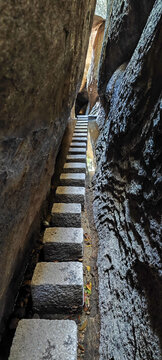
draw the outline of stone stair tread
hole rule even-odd
[[[80,180],[85,180],[85,173],[63,173],[60,175],[60,179],[67,179],[78,180],[82,179]]]
[[[63,185],[76,185],[80,186],[85,185],[85,173],[62,173],[60,176],[60,184]]]
[[[79,134],[79,137],[78,134],[74,133],[73,134],[72,141],[75,141],[73,140],[82,142],[86,141],[87,143],[87,136],[84,135],[86,134],[81,134],[83,133]]]
[[[77,136],[78,133],[78,137],[81,133],[82,134],[86,137],[88,132],[86,130],[82,129],[79,130],[75,129],[74,132]]]
[[[83,124],[77,124],[76,123],[75,128],[81,129],[82,128],[88,130],[88,125],[86,124],[81,125]]]
[[[85,187],[75,186],[58,186],[56,190],[56,201],[61,202],[69,203],[67,202],[74,203],[81,203],[83,208],[84,204],[85,194]]]
[[[77,228],[71,227],[67,228],[61,227],[54,227],[50,228],[46,228],[44,236],[43,241],[44,244],[56,242],[55,243],[65,243],[72,244],[70,243],[78,244],[82,244],[83,242],[83,229],[81,228]]]
[[[87,133],[88,132],[88,128],[84,127],[75,127],[74,131],[77,132],[83,132]]]
[[[77,161],[84,162],[82,163],[86,162],[86,155],[78,154],[80,155],[76,154],[77,155],[74,154],[72,155],[67,155],[66,160],[68,162],[72,162]]]
[[[88,129],[88,123],[83,122],[83,123],[80,124],[78,121],[75,126],[76,127],[84,127]]]
[[[44,243],[43,249],[44,257],[45,261],[52,261],[56,260],[63,261],[70,261],[68,260],[74,261],[83,256],[83,229],[81,228],[77,228],[71,227],[67,228],[63,227],[55,227],[51,228],[47,228],[45,231],[43,239],[43,245]]]
[[[32,297],[33,309],[39,313],[55,313],[60,310],[73,309],[71,308],[80,309],[83,305],[83,266],[81,262],[73,262],[41,262],[36,265],[32,279],[31,284],[31,293]]]
[[[81,204],[75,203],[54,203],[51,214],[51,222],[53,226],[62,227],[62,226],[67,227],[81,227]]]
[[[13,341],[10,353],[9,360],[39,360],[44,358],[52,360],[77,360],[77,327],[76,323],[72,320],[56,320],[34,319],[24,319],[19,321]]]
[[[76,125],[79,126],[87,126],[88,129],[88,122],[84,122],[78,121]]]
[[[86,148],[87,146],[88,145],[84,142],[81,143],[73,140],[70,145],[70,147],[81,147]]]
[[[86,154],[86,148],[81,148],[83,147],[79,148],[74,148],[70,147],[68,151],[68,154],[78,154],[78,153],[82,154]]]
[[[85,187],[75,186],[58,186],[56,190],[56,194],[74,194],[79,195],[77,194],[84,195],[85,195]]]
[[[66,172],[84,172],[85,174],[86,170],[86,163],[74,162],[68,162],[64,164],[63,171]]]

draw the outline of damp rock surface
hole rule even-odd
[[[95,192],[94,207],[94,214],[99,237],[98,269],[99,273],[99,297],[101,320],[100,345],[100,360],[125,360],[157,360],[162,359],[162,335],[161,331],[162,325],[161,307],[162,303],[162,269],[161,264],[162,256],[160,224],[161,220],[161,149],[161,112],[162,108],[161,85],[162,72],[161,68],[162,56],[161,46],[162,30],[162,15],[161,0],[153,2],[137,1],[137,6],[132,1],[112,1],[111,15],[106,28],[107,35],[103,47],[103,54],[101,58],[99,84],[101,99],[101,114],[98,121],[100,130],[96,151],[97,161],[97,169],[94,181]],[[131,10],[136,22],[134,25],[129,17]],[[124,21],[119,24],[124,11]],[[131,37],[131,31],[136,28],[136,32]],[[123,56],[123,50],[127,52],[127,57]],[[142,5],[145,12],[139,12]],[[127,22],[127,30],[122,28]]]
[[[132,55],[136,45],[139,40],[149,14],[155,1],[153,0],[138,0],[134,1],[130,0],[108,0],[107,7],[108,11],[107,15],[106,26],[104,37],[104,42],[101,55],[101,59],[99,67],[99,85],[98,89],[100,97],[104,102],[104,96],[105,90],[107,83],[114,72],[121,64],[129,60]]]

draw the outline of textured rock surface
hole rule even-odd
[[[98,99],[98,90],[97,86],[98,80],[98,70],[101,52],[102,45],[105,27],[105,21],[100,21],[98,25],[96,25],[94,29],[95,33],[95,37],[92,48],[92,52],[91,61],[87,76],[87,87],[89,103],[89,110],[90,112]]]
[[[102,17],[104,19],[106,19],[107,11],[107,0],[97,0],[95,11],[95,15]]]
[[[100,134],[96,150],[98,164],[95,180],[95,192],[94,211],[99,237],[99,252],[98,259],[101,323],[101,331],[100,360],[126,360],[157,360],[162,359],[162,318],[161,314],[162,300],[162,251],[160,233],[161,201],[161,118],[162,102],[161,98],[162,60],[161,40],[162,36],[162,14],[161,1],[157,0],[149,17],[153,1],[112,1],[111,16],[107,22],[107,41],[105,37],[102,60],[100,67],[100,92],[103,102],[101,107],[102,115],[99,120]],[[148,15],[147,24],[142,33],[142,28]]]
[[[108,0],[108,17],[106,23],[106,28],[104,36],[104,45],[102,49],[100,66],[99,73],[99,87],[98,89],[100,97],[103,100],[107,83],[114,71],[123,63],[129,60],[140,37],[142,31],[144,27],[149,13],[155,1],[156,0],[135,0],[137,1],[129,0]]]
[[[20,320],[13,342],[9,359],[12,360],[38,360],[42,359],[57,360],[77,360],[77,327],[75,322],[70,320],[37,320],[31,319],[29,320]]]
[[[98,98],[98,91],[97,87],[98,75],[98,68],[100,57],[105,26],[105,22],[107,11],[107,0],[98,0],[96,4],[95,12],[91,34],[89,44],[86,60],[85,68],[81,86],[80,91],[77,97],[76,106],[76,113],[78,114],[79,112],[88,114],[91,110],[95,104]]]
[[[0,301],[0,323],[6,308],[10,312],[16,291],[13,291],[13,285],[16,286],[20,272],[25,250],[28,246],[28,241],[37,223],[35,219],[49,190],[51,177],[53,173],[55,160],[73,101],[80,86],[95,4],[95,0],[75,0],[70,3],[64,0],[60,2],[55,0],[50,2],[43,0],[16,2],[10,0],[6,2],[0,1],[1,22],[0,27],[0,63],[1,67],[0,74],[1,83],[0,138],[1,157],[0,174],[0,207],[1,211],[0,224],[0,282],[1,286]]]

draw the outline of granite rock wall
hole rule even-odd
[[[0,119],[0,248],[0,330],[3,326],[4,316],[11,311],[18,284],[21,280],[26,257],[25,256],[33,232],[38,224],[36,220],[39,216],[40,209],[50,189],[51,178],[54,171],[55,161],[73,102],[80,87],[91,28],[92,24],[95,5],[95,0],[75,0],[70,2],[66,1],[31,0],[23,2],[10,0],[6,2],[0,0],[0,11],[1,15],[0,30],[0,96],[1,100]]]
[[[97,120],[100,130],[96,151],[97,167],[94,183],[95,196],[94,203],[94,212],[99,238],[99,248],[98,263],[101,324],[100,343],[100,360],[157,360],[162,359],[162,318],[161,314],[162,302],[162,255],[161,232],[161,192],[162,188],[161,161],[162,156],[161,135],[162,96],[161,92],[162,76],[162,50],[161,46],[162,32],[162,9],[160,0],[152,1],[115,1],[108,1],[109,16],[106,22],[106,28],[99,73],[100,112]]]

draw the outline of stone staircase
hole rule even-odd
[[[82,309],[84,300],[83,267],[82,262],[77,261],[83,257],[83,230],[81,227],[81,212],[84,208],[85,192],[86,154],[88,131],[88,116],[80,116],[77,121],[68,153],[60,178],[60,183],[56,190],[56,194],[55,201],[52,208],[51,221],[51,226],[45,230],[43,241],[43,253],[45,262],[38,262],[35,268],[31,284],[31,289],[33,308],[38,314],[52,314],[62,312],[68,312],[79,311]],[[54,360],[77,360],[77,327],[75,321],[69,320],[24,319],[19,322],[13,341],[9,358],[11,360],[39,360],[43,359]]]

